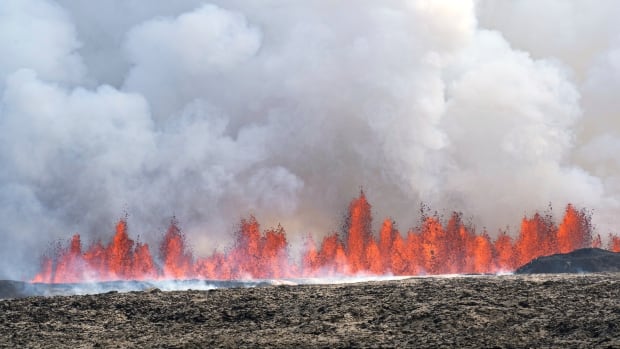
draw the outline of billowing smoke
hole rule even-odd
[[[264,225],[283,224],[293,241],[308,232],[319,236],[337,228],[347,204],[363,185],[377,217],[392,216],[404,230],[415,223],[421,200],[440,210],[459,210],[492,232],[509,224],[515,227],[522,215],[554,203],[558,212],[567,201],[593,209],[598,232],[604,235],[618,226],[620,183],[620,100],[615,96],[620,87],[620,4],[614,0],[565,2],[532,0],[513,2],[481,1],[244,1],[230,0],[138,1],[2,0],[0,12],[0,277],[27,278],[49,242],[78,231],[91,240],[111,234],[115,221],[127,211],[131,235],[151,243],[164,230],[170,217],[176,214],[198,255],[226,245],[239,217],[254,213]]]

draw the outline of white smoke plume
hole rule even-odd
[[[199,256],[226,245],[239,218],[253,213],[266,227],[281,222],[294,242],[306,232],[319,236],[337,228],[347,204],[363,185],[377,218],[392,216],[403,230],[415,224],[421,200],[440,210],[459,210],[492,232],[507,225],[518,226],[520,218],[553,202],[557,214],[567,202],[593,209],[597,231],[604,235],[620,226],[616,216],[620,186],[620,101],[615,94],[620,87],[620,6],[617,1],[389,1],[198,1],[109,0],[104,2],[57,0],[2,0],[0,10],[0,278],[27,279],[38,266],[38,255],[54,240],[80,231],[88,241],[109,236],[117,219],[128,212],[130,234],[153,244],[175,214]]]

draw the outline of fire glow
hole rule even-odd
[[[253,217],[241,221],[234,244],[225,252],[216,252],[207,257],[195,257],[188,248],[184,234],[173,219],[159,246],[157,260],[153,255],[148,244],[137,242],[129,238],[126,218],[117,223],[115,236],[107,246],[98,241],[84,250],[80,235],[74,235],[67,247],[56,249],[51,256],[44,256],[41,269],[32,281],[48,283],[69,283],[90,281],[211,279],[224,280],[247,279],[275,279],[326,276],[380,275],[424,275],[478,273],[493,273],[511,271],[537,257],[557,253],[565,253],[583,247],[602,247],[600,235],[594,236],[589,214],[569,204],[559,225],[555,224],[551,215],[535,214],[532,218],[523,217],[518,236],[514,239],[504,232],[494,240],[484,231],[478,234],[473,226],[464,224],[461,213],[453,213],[444,224],[437,215],[423,215],[420,226],[410,230],[404,235],[399,232],[391,219],[385,219],[377,237],[372,234],[371,206],[363,193],[350,204],[343,234],[335,233],[325,236],[319,245],[309,235],[305,241],[304,251],[300,261],[294,261],[289,254],[289,245],[283,227],[268,229],[261,233],[258,221]],[[620,253],[620,237],[610,234],[607,249]]]

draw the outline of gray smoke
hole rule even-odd
[[[265,227],[282,222],[294,244],[306,233],[319,236],[338,228],[347,204],[363,185],[377,218],[392,216],[403,230],[415,224],[421,200],[440,210],[459,210],[492,232],[507,225],[517,228],[521,217],[554,202],[557,214],[568,201],[593,210],[598,232],[604,235],[618,226],[620,183],[620,99],[615,97],[620,85],[620,4],[616,1],[354,1],[185,1],[120,0],[102,1],[2,0],[0,12],[0,277],[28,278],[37,267],[38,256],[52,241],[80,231],[88,242],[111,235],[115,221],[128,212],[130,234],[154,244],[172,215],[176,215],[199,256],[226,245],[239,218],[253,213]]]

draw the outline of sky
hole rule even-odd
[[[375,222],[391,216],[403,231],[417,224],[422,201],[441,213],[460,211],[479,228],[515,232],[522,217],[552,205],[558,218],[567,202],[592,210],[594,223],[600,235],[619,231],[620,153],[620,31],[620,3],[616,1],[489,0],[471,1],[285,1],[111,0],[102,2],[59,0],[2,0],[0,8],[0,278],[26,279],[38,266],[40,254],[79,231],[86,242],[109,238],[118,219],[128,215],[130,236],[155,244],[173,215],[177,217],[197,256],[228,245],[239,219],[254,214],[265,228],[282,223],[293,245],[307,233],[318,237],[340,228],[349,201],[363,188],[373,208]]]

